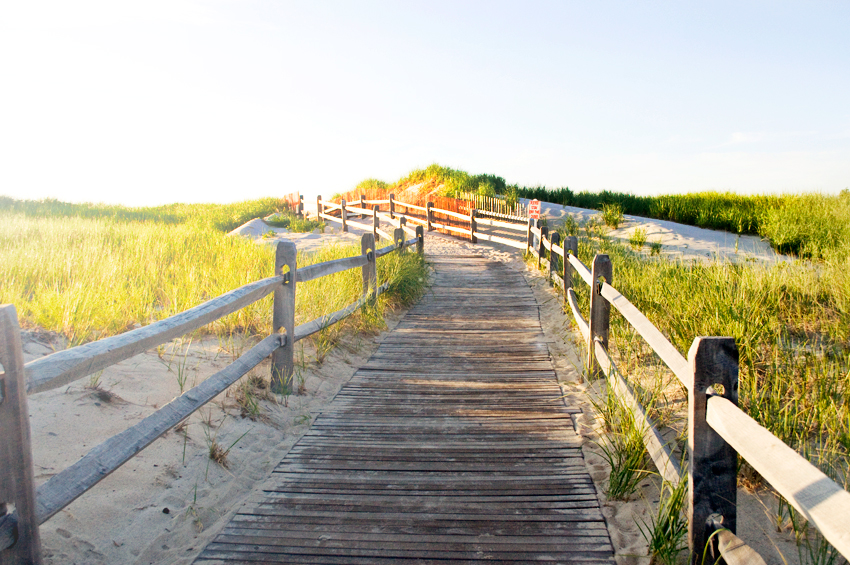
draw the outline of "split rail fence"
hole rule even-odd
[[[422,254],[424,238],[421,226],[410,239],[401,228],[393,231],[391,245],[378,250],[371,232],[361,237],[361,255],[297,268],[296,249],[292,242],[277,243],[273,276],[241,287],[179,314],[126,333],[58,352],[25,364],[16,310],[13,305],[0,305],[0,411],[0,564],[41,564],[39,526],[133,457],[159,437],[213,399],[271,355],[271,390],[280,393],[291,393],[295,343],[345,318],[389,288],[390,280],[378,287],[376,260],[394,251],[402,252],[414,244]],[[273,332],[228,366],[134,425],[97,446],[76,463],[52,477],[36,489],[34,482],[27,396],[63,386],[193,331],[270,295],[274,295],[272,318]],[[348,307],[295,327],[296,283],[313,280],[358,267],[362,270],[363,296]]]
[[[686,359],[646,317],[613,286],[613,267],[608,255],[597,254],[590,268],[578,259],[578,241],[574,235],[560,242],[560,235],[529,219],[527,235],[527,252],[533,255],[550,280],[560,287],[587,346],[587,369],[591,377],[605,375],[609,388],[633,414],[649,454],[663,479],[675,485],[685,478],[669,444],[664,439],[640,402],[634,390],[618,371],[609,354],[609,321],[612,304],[644,339],[688,391],[688,457],[687,478],[689,482],[688,537],[692,564],[702,563],[706,548],[711,549],[709,562],[714,563],[720,558],[728,564],[764,564],[762,558],[735,535],[737,519],[736,503],[738,455],[745,460],[846,558],[850,558],[850,494],[816,467],[738,408],[738,350],[733,337],[696,337]],[[591,288],[588,320],[582,315],[572,283],[574,273]]]
[[[341,225],[343,233],[351,227],[372,232],[375,237],[391,238],[380,226],[381,221],[387,222],[407,233],[415,233],[408,223],[414,223],[428,231],[439,230],[452,234],[467,237],[475,244],[480,240],[503,244],[520,249],[526,249],[526,236],[528,225],[525,218],[515,217],[504,219],[492,217],[481,217],[479,209],[471,209],[468,214],[438,208],[428,201],[425,206],[416,205],[397,200],[390,194],[388,199],[368,200],[363,196],[357,201],[336,203],[323,200],[320,195],[317,199],[317,208],[318,218]],[[519,238],[515,239],[483,232],[479,230],[480,225],[516,232]],[[371,224],[363,223],[363,218],[371,218]]]

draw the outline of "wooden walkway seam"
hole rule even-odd
[[[242,507],[197,557],[195,563],[425,564],[460,563],[614,563],[611,542],[571,419],[577,409],[565,406],[544,340],[536,300],[522,276],[501,263],[475,257],[429,257],[435,271],[433,287],[406,315],[288,453],[259,492]]]

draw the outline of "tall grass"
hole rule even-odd
[[[813,258],[824,258],[850,240],[850,191],[846,190],[835,196],[816,193],[784,195],[758,195],[748,196],[731,193],[706,192],[677,195],[644,196],[606,191],[573,193],[568,187],[550,190],[543,187],[526,188],[517,189],[521,197],[532,198],[564,205],[605,211],[616,205],[626,214],[671,221],[706,228],[724,230],[732,233],[758,235],[768,240],[777,251]]]
[[[55,218],[65,217],[74,218],[109,219],[124,223],[129,222],[145,222],[170,225],[189,224],[197,227],[227,232],[254,218],[265,216],[289,209],[285,200],[269,197],[255,200],[226,204],[184,204],[178,203],[152,207],[141,207],[135,208],[116,205],[63,202],[55,199],[33,200],[18,200],[0,195],[0,215],[14,214],[28,217]]]
[[[850,190],[846,189],[836,196],[815,193],[791,195],[742,195],[729,192],[704,192],[674,195],[644,196],[612,191],[590,192],[575,192],[567,187],[551,189],[542,186],[528,187],[507,184],[503,177],[491,174],[470,174],[458,169],[433,164],[423,169],[417,169],[393,183],[367,178],[356,187],[358,191],[381,191],[385,194],[393,192],[397,194],[416,185],[420,194],[433,194],[452,197],[465,191],[488,196],[503,195],[511,202],[520,197],[601,211],[618,209],[624,214],[671,221],[699,227],[760,236],[768,240],[777,251],[813,258],[824,258],[850,240]]]
[[[238,287],[273,274],[274,255],[272,246],[258,245],[242,238],[226,237],[210,225],[210,218],[220,218],[225,209],[201,219],[188,216],[183,222],[169,223],[154,219],[120,219],[110,214],[92,217],[87,214],[48,216],[49,208],[33,207],[37,213],[0,212],[0,302],[16,304],[23,327],[39,326],[62,334],[73,345],[112,335],[171,316]],[[300,285],[297,295],[299,317],[304,321],[334,311],[359,298],[361,290],[360,274],[358,270]],[[380,304],[389,304],[407,301],[424,285],[424,269],[415,258],[392,254],[379,260],[379,271],[385,277],[396,276],[396,284]],[[266,334],[271,330],[271,296],[209,325],[205,332],[227,337],[235,333]],[[361,253],[358,246],[332,246],[315,254],[298,256],[300,265]],[[252,204],[228,210],[240,219],[251,210],[262,209],[266,205]]]
[[[850,318],[848,313],[850,256],[834,252],[821,262],[801,261],[771,265],[758,263],[686,262],[641,256],[625,246],[597,235],[579,238],[579,257],[589,265],[595,253],[607,253],[613,264],[613,284],[665,334],[679,352],[687,352],[695,336],[733,336],[738,344],[740,357],[740,406],[748,414],[846,488],[850,483]],[[658,358],[622,317],[613,312],[611,320],[611,346],[623,374],[639,374],[648,367],[662,375],[666,372]],[[587,287],[576,277],[574,285],[585,308],[588,300]],[[810,537],[822,550],[818,555],[830,555],[828,546],[812,532]],[[664,406],[647,406],[651,413],[665,410]],[[751,468],[747,470],[757,485],[759,477]],[[633,382],[639,390],[646,383]]]

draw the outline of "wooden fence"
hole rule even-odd
[[[374,236],[393,239],[379,227],[382,220],[409,233],[415,232],[408,224],[413,222],[428,231],[436,230],[453,235],[461,235],[476,243],[480,240],[508,245],[520,249],[526,249],[527,222],[520,223],[494,218],[480,217],[478,209],[472,208],[464,213],[437,207],[433,201],[426,202],[422,205],[397,201],[392,193],[387,200],[366,200],[362,194],[360,200],[350,203],[343,199],[338,203],[323,200],[321,196],[317,196],[317,208],[318,218],[339,224],[346,233],[350,227],[373,232]],[[514,239],[479,231],[479,226],[487,226],[516,232],[520,237]],[[371,218],[371,223],[363,223],[363,218]]]
[[[474,208],[478,209],[480,213],[499,218],[519,220],[525,222],[528,218],[527,206],[519,202],[511,204],[503,198],[484,196],[473,193],[459,193],[458,198],[472,202]]]
[[[291,241],[277,243],[274,276],[248,284],[179,314],[126,333],[58,352],[24,364],[17,314],[13,305],[0,305],[0,380],[0,422],[2,469],[0,476],[0,564],[41,564],[39,526],[157,439],[228,388],[269,356],[272,361],[271,376],[272,390],[279,393],[291,393],[295,343],[345,318],[388,289],[390,281],[378,286],[376,260],[395,250],[402,251],[415,244],[421,254],[423,248],[423,230],[419,228],[415,238],[408,238],[402,228],[394,231],[391,245],[377,250],[373,233],[363,234],[360,255],[297,268],[296,247]],[[273,332],[230,365],[128,429],[112,437],[93,449],[80,460],[35,489],[26,396],[63,386],[197,329],[270,295],[274,295],[272,316]],[[294,324],[296,283],[309,281],[358,267],[363,271],[363,297],[347,307],[298,326]]]
[[[689,483],[688,536],[692,564],[702,563],[704,550],[710,542],[711,564],[720,557],[729,564],[756,564],[765,562],[750,547],[736,537],[737,464],[739,455],[745,460],[846,558],[850,558],[850,494],[809,462],[738,408],[738,351],[733,337],[697,337],[685,358],[643,314],[612,286],[613,267],[607,255],[598,254],[589,268],[579,260],[577,238],[571,235],[562,244],[559,234],[538,226],[536,220],[528,220],[527,250],[556,285],[560,287],[587,346],[586,365],[589,375],[606,376],[609,388],[633,414],[651,459],[664,479],[676,485],[684,477],[670,447],[664,440],[631,387],[618,371],[609,355],[608,340],[610,312],[612,304],[671,370],[688,392],[688,458],[687,479]],[[588,321],[583,318],[572,284],[574,272],[591,289]]]

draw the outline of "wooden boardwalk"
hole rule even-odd
[[[592,482],[587,472],[571,419],[572,410],[564,405],[543,338],[536,301],[522,276],[500,263],[476,257],[431,258],[436,272],[433,288],[410,311],[280,463],[259,494],[246,504],[197,558],[196,563],[243,563],[270,562],[330,564],[391,563],[526,563],[534,561],[561,563],[613,563],[613,552]]]

